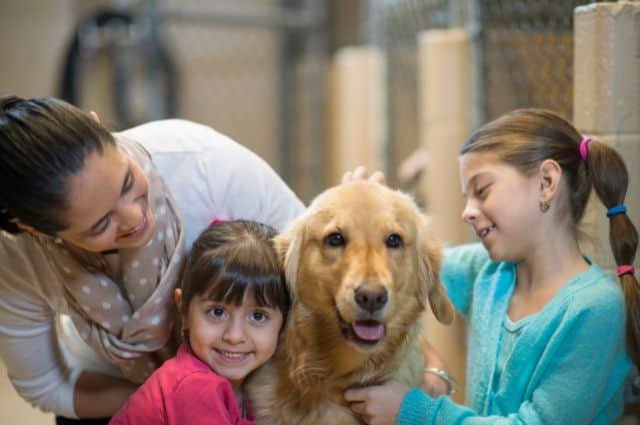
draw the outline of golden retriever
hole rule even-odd
[[[380,383],[392,378],[413,386],[421,384],[424,363],[418,338],[420,331],[419,320],[428,302],[439,321],[449,323],[454,315],[452,306],[439,282],[440,250],[429,235],[426,220],[410,197],[380,184],[366,181],[356,181],[331,188],[318,196],[303,215],[292,223],[276,240],[276,246],[284,263],[285,275],[292,297],[292,305],[278,348],[271,361],[254,373],[247,387],[258,424],[333,425],[360,424],[359,418],[350,410],[342,394],[347,388]]]

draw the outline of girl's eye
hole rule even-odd
[[[486,196],[488,189],[491,185],[492,184],[487,184],[481,187],[476,190],[476,196],[481,198],[485,196]]]
[[[266,322],[269,318],[269,316],[267,312],[261,310],[257,310],[251,313],[251,320],[261,323]]]
[[[213,317],[218,318],[220,318],[224,316],[226,311],[225,310],[223,307],[218,306],[214,306],[208,310],[208,314]]]

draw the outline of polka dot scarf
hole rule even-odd
[[[101,356],[120,367],[126,377],[134,382],[142,382],[167,358],[174,353],[168,349],[175,317],[173,306],[173,290],[178,279],[181,261],[184,256],[184,235],[182,223],[164,183],[155,170],[147,151],[136,142],[118,136],[119,147],[141,166],[149,182],[149,207],[156,219],[156,228],[153,237],[145,247],[131,249],[121,249],[114,253],[107,255],[92,253],[69,246],[61,241],[50,238],[43,241],[49,250],[52,264],[62,279],[71,317],[82,338]]]

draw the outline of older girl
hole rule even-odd
[[[638,303],[640,291],[632,263],[637,249],[638,233],[626,214],[625,200],[628,178],[623,158],[608,145],[580,135],[571,124],[549,111],[534,109],[515,110],[477,130],[463,146],[460,159],[461,184],[467,202],[461,218],[473,228],[481,243],[454,248],[446,252],[441,277],[453,304],[468,320],[467,406],[458,405],[447,396],[433,397],[416,388],[411,390],[394,383],[347,392],[346,397],[369,424],[550,424],[610,424],[616,422],[623,410],[623,388],[633,360],[639,363],[640,315]],[[592,187],[607,208],[610,225],[611,246],[617,265],[618,283],[581,252],[577,238],[578,230]]]

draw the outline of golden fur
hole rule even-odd
[[[426,220],[410,197],[376,183],[359,181],[331,188],[317,197],[305,213],[276,238],[276,246],[284,263],[286,277],[292,296],[292,307],[274,358],[251,377],[247,388],[259,424],[310,424],[344,425],[361,423],[344,402],[343,392],[348,388],[378,383],[393,378],[412,386],[418,385],[422,379],[423,359],[418,341],[420,317],[428,301],[437,319],[448,324],[453,318],[453,309],[439,281],[440,250],[429,235]]]

